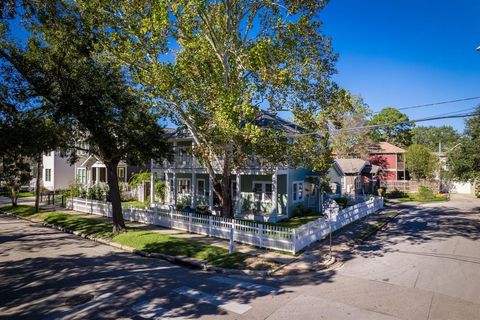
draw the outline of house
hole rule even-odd
[[[79,159],[74,166],[75,177],[78,184],[84,187],[89,187],[96,184],[107,183],[108,179],[107,169],[104,163],[96,156],[84,151],[79,151]],[[125,185],[131,178],[135,174],[142,171],[148,171],[150,167],[144,166],[133,166],[129,165],[124,161],[120,161],[117,167],[117,176],[120,187],[122,190],[122,184]],[[145,201],[149,193],[149,185],[145,185],[145,187],[140,189],[134,197],[141,201]]]
[[[327,174],[330,182],[330,186],[333,193],[341,194],[356,195],[372,193],[375,193],[378,188],[382,171],[380,167],[369,163],[368,161],[356,158],[349,159],[336,159]]]
[[[41,175],[43,184],[43,187],[51,191],[55,191],[68,189],[70,184],[75,181],[75,175],[74,166],[71,165],[67,157],[62,155],[59,151],[51,151],[53,152],[45,153],[42,157],[42,171]]]
[[[75,182],[84,187],[89,187],[95,184],[106,183],[108,177],[106,167],[102,161],[98,157],[83,150],[78,150],[76,154],[80,157],[75,164],[71,165],[67,156],[62,155],[59,151],[53,151],[43,155],[42,162],[42,182],[44,187],[51,191],[55,191],[68,189],[70,185]],[[136,173],[149,170],[149,167],[145,166],[141,167],[128,165],[125,161],[121,161],[117,168],[118,179],[120,184],[127,183],[132,176]],[[149,185],[146,185],[136,196],[140,201],[144,201],[149,193]],[[84,145],[82,149],[87,149]]]
[[[376,143],[372,143],[368,148],[369,154],[369,162],[374,165],[381,167],[383,171],[382,180],[407,180],[407,176],[405,164],[405,150],[387,142],[380,142]]]
[[[284,217],[291,216],[295,207],[301,205],[317,210],[319,206],[319,200],[318,191],[314,180],[315,176],[312,171],[302,168],[295,168],[288,166],[278,166],[272,169],[262,167],[257,161],[253,161],[230,176],[230,185],[234,211],[236,215],[244,215]],[[172,162],[153,163],[152,172],[167,183],[167,189],[166,204],[177,207],[185,207],[196,208],[200,206],[207,207],[213,211],[219,211],[219,201],[213,191],[213,186],[206,169],[192,154],[192,149],[196,147],[192,137],[187,131],[171,129],[171,141],[173,145],[174,153]],[[256,121],[258,125],[272,126],[290,132],[299,132],[299,127],[293,123],[263,111]],[[219,159],[214,165],[214,169],[220,178],[223,159]]]

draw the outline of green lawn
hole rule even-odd
[[[291,228],[297,228],[305,224],[318,219],[322,217],[322,215],[311,215],[307,216],[297,216],[285,219],[273,225]]]
[[[237,252],[229,256],[228,250],[198,242],[180,238],[177,238],[149,231],[130,229],[127,233],[122,233],[112,238],[113,242],[129,246],[141,250],[162,253],[175,256],[181,256],[195,258],[199,260],[206,261],[210,264],[218,267],[229,268],[243,268],[245,265],[245,260],[249,255]]]
[[[54,212],[52,213],[47,213],[39,215],[38,217],[48,223],[65,228],[77,231],[87,235],[103,238],[108,238],[112,237],[112,224],[107,222],[103,222],[99,220],[86,217],[79,215],[75,215],[59,212]]]
[[[19,198],[28,197],[32,197],[36,195],[32,192],[19,192],[18,195]]]
[[[151,252],[157,252],[175,256],[181,256],[199,259],[205,261],[214,266],[226,268],[241,268],[245,267],[245,260],[249,255],[240,253],[236,253],[229,255],[228,250],[198,242],[134,228],[130,228],[128,232],[113,236],[111,223],[80,215],[74,215],[61,212],[43,212],[36,217],[50,224],[81,232],[87,235],[103,238],[110,238],[113,242],[133,247],[139,250],[143,250]],[[26,217],[33,215],[33,207],[25,206],[20,206],[14,209],[7,207],[1,209]]]
[[[9,213],[17,215],[23,217],[28,217],[34,215],[35,215],[35,209],[33,206],[23,205],[18,205],[15,207],[8,205],[9,206],[4,206],[0,208],[0,210]]]
[[[136,207],[145,208],[146,204],[144,202],[138,201],[124,201],[126,202],[122,202],[122,206],[128,207],[131,206]]]
[[[407,197],[397,198],[398,201],[402,203],[404,202],[408,202],[413,201],[426,203],[429,202],[435,202],[448,201],[449,199],[445,197],[434,197],[430,199],[427,200],[418,198],[418,195],[414,194],[408,194],[408,196]]]

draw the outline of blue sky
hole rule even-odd
[[[356,94],[360,94],[375,112],[384,107],[391,106],[398,108],[421,104],[469,97],[480,96],[480,53],[474,49],[480,45],[480,1],[476,0],[439,1],[387,0],[331,0],[320,17],[324,23],[324,33],[331,37],[335,51],[340,55],[337,67],[338,73],[334,78],[339,84]],[[404,111],[411,119],[415,119],[469,108],[480,104],[480,100],[469,101]],[[464,119],[448,119],[422,123],[422,125],[451,125],[461,132],[464,127]]]

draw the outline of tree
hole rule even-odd
[[[195,142],[194,154],[205,166],[212,182],[222,187],[213,189],[222,204],[224,215],[230,216],[232,212],[230,189],[230,175],[241,169],[249,160],[262,159],[262,164],[272,169],[277,164],[303,160],[311,155],[317,168],[324,169],[329,166],[328,134],[295,137],[295,143],[287,144],[288,138],[272,124],[263,125],[257,121],[262,115],[261,108],[275,112],[281,109],[292,111],[295,120],[306,130],[315,132],[326,129],[318,111],[327,108],[334,90],[329,78],[334,71],[333,64],[336,58],[331,49],[330,40],[320,32],[321,26],[318,16],[325,2],[317,1],[285,1],[275,2],[263,0],[249,1],[189,1],[127,2],[99,1],[79,1],[83,14],[103,24],[103,48],[121,64],[131,70],[131,77],[156,101],[168,107],[173,120],[190,131]],[[286,147],[304,151],[300,160],[294,152],[287,152]],[[221,171],[221,179],[216,178],[216,170]]]
[[[411,176],[416,179],[429,179],[433,178],[435,171],[437,167],[438,158],[431,153],[428,147],[422,145],[414,144],[407,148],[407,150],[405,154],[406,168]]]
[[[70,140],[63,147],[70,150],[71,159],[75,162],[79,139],[87,142],[89,147],[87,151],[101,159],[106,164],[109,189],[109,198],[112,204],[113,232],[116,233],[126,229],[122,214],[120,194],[117,175],[117,166],[120,160],[125,160],[132,165],[142,165],[152,158],[159,161],[169,155],[170,149],[162,129],[158,124],[160,114],[130,85],[121,68],[109,62],[97,50],[99,38],[92,22],[83,17],[74,3],[51,0],[39,2],[21,2],[23,9],[19,11],[25,26],[31,32],[27,47],[23,48],[13,39],[14,35],[4,32],[1,39],[0,56],[4,63],[10,66],[14,77],[20,78],[29,85],[30,91],[43,103],[37,108],[70,133]],[[2,30],[7,30],[4,23]]]
[[[445,151],[455,146],[459,142],[460,136],[454,128],[450,126],[442,126],[438,127],[432,126],[419,126],[412,129],[412,142],[415,144],[421,144],[426,146],[432,151],[439,151],[439,143],[441,143],[442,151]]]
[[[8,190],[8,194],[11,200],[13,207],[17,206],[18,193],[21,187],[29,183],[32,177],[31,175],[30,162],[26,158],[22,156],[17,154],[12,153],[7,155],[3,155],[0,159],[0,181],[2,181]]]
[[[366,124],[366,118],[370,112],[367,105],[366,105],[361,97],[352,95],[349,94],[346,102],[349,104],[350,111],[346,111],[340,114],[338,121],[340,124],[339,128],[333,132],[331,138],[334,152],[338,158],[357,158],[368,159],[368,147],[371,141],[368,128],[363,128]]]
[[[460,141],[459,145],[447,153],[447,165],[448,173],[454,180],[475,182],[480,180],[480,105],[476,110],[476,115],[467,120],[464,135]]]
[[[378,142],[383,140],[402,147],[408,147],[412,141],[411,129],[413,128],[414,124],[410,122],[408,116],[393,108],[389,107],[381,110],[378,114],[374,115],[367,125],[378,126],[371,129],[372,139]]]

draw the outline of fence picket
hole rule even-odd
[[[231,230],[233,230],[233,236],[236,241],[266,248],[287,251],[296,253],[312,243],[326,237],[329,231],[328,220],[325,216],[293,229],[276,225],[268,225],[254,221],[247,221],[231,219],[218,216],[209,216],[188,212],[175,211],[172,206],[167,212],[167,208],[142,209],[131,207],[123,207],[123,213],[126,220],[137,221],[143,223],[178,229],[224,239],[229,239]],[[377,197],[372,197],[366,201],[333,213],[332,209],[326,209],[325,213],[331,216],[332,232],[354,221],[383,208],[383,198]],[[77,198],[72,198],[66,203],[74,210],[110,217],[112,216],[111,203]]]

